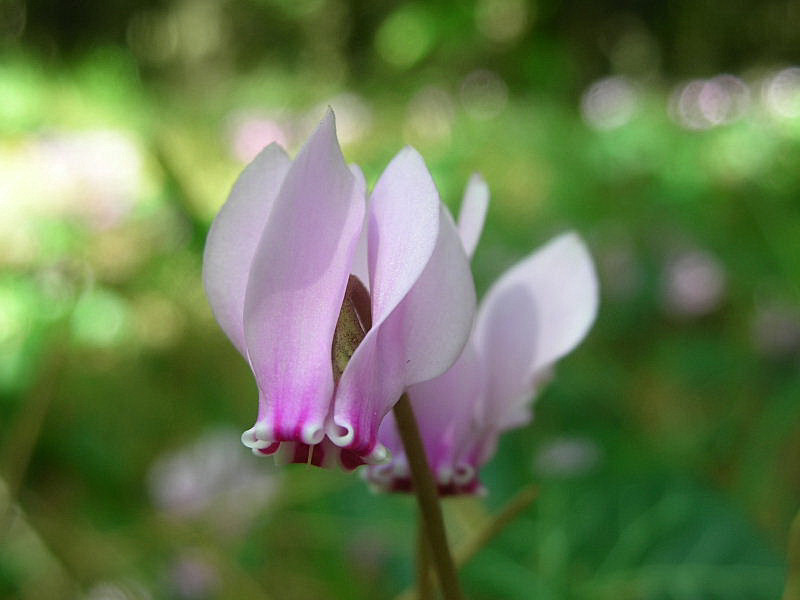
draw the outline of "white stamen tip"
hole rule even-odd
[[[272,444],[269,440],[259,439],[259,437],[254,427],[242,433],[241,440],[245,446],[254,450],[254,451],[266,448]]]
[[[242,433],[241,438],[242,443],[251,449],[257,440],[255,432],[255,428],[250,428]]]
[[[327,434],[333,443],[340,447],[346,448],[348,446],[354,441],[355,433],[353,426],[348,423],[343,423],[335,421],[329,424]]]
[[[450,483],[452,478],[454,474],[452,469],[448,467],[443,467],[437,470],[437,482],[441,485],[446,485]]]
[[[315,445],[321,442],[324,437],[324,433],[323,428],[317,425],[309,424],[303,427],[301,435],[301,438],[304,443],[308,445]]]
[[[369,464],[382,464],[388,462],[391,458],[391,454],[388,449],[384,446],[382,444],[378,443],[369,455],[364,459]]]
[[[255,434],[258,439],[262,441],[274,441],[274,433],[271,424],[265,421],[260,421],[262,422],[257,422],[253,429],[255,430]]]

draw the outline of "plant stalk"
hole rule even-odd
[[[412,482],[432,556],[432,562],[437,574],[444,600],[463,600],[454,562],[449,550],[441,507],[439,501],[437,487],[430,469],[411,405],[407,395],[403,394],[394,408],[398,431],[403,444],[410,468]]]
[[[455,549],[454,558],[457,568],[461,568],[468,562],[484,547],[509,524],[515,520],[522,512],[528,508],[538,495],[538,486],[530,485],[521,490],[504,505],[497,514],[487,519],[486,523],[480,526],[477,532],[461,546]],[[408,589],[396,597],[396,600],[424,600],[420,590]]]
[[[432,578],[431,567],[431,551],[430,544],[426,535],[424,522],[420,515],[418,519],[417,540],[417,555],[416,559],[417,575],[417,596],[418,600],[435,600],[436,596],[435,585]]]

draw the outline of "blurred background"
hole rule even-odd
[[[358,476],[255,460],[237,439],[255,418],[256,394],[250,372],[211,317],[200,283],[204,234],[239,171],[263,146],[276,140],[293,152],[332,104],[346,158],[361,164],[372,183],[393,154],[409,142],[424,154],[445,201],[455,210],[470,172],[481,171],[493,190],[487,228],[473,262],[479,292],[511,264],[558,232],[574,227],[588,240],[602,277],[601,315],[586,342],[559,365],[555,381],[539,396],[533,425],[507,435],[484,475],[488,497],[447,502],[447,517],[456,546],[525,484],[538,483],[540,498],[462,571],[472,599],[775,599],[783,587],[788,526],[800,502],[800,13],[799,0],[676,2],[671,3],[495,0],[388,2],[329,0],[86,0],[1,0],[0,13],[0,597],[27,599],[390,599],[413,580],[413,505],[407,497],[373,495]]]

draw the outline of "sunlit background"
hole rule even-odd
[[[800,1],[615,3],[498,0],[391,2],[328,0],[212,0],[110,1],[2,0],[0,15],[0,597],[26,599],[381,599],[400,593],[413,579],[413,508],[410,498],[372,495],[360,477],[256,459],[237,440],[255,418],[256,394],[250,372],[211,317],[200,283],[204,234],[239,171],[263,146],[275,140],[294,152],[331,104],[347,159],[361,164],[372,183],[402,144],[414,144],[425,157],[444,199],[454,210],[470,173],[480,170],[493,190],[487,228],[473,264],[479,292],[508,266],[558,232],[575,228],[587,239],[599,268],[603,298],[597,325],[538,400],[534,424],[504,437],[498,457],[484,470],[487,498],[447,502],[447,517],[456,546],[525,484],[539,483],[540,498],[462,571],[471,599],[775,599],[783,588],[787,527],[800,502],[800,31]]]

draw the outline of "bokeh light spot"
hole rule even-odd
[[[478,29],[489,39],[496,42],[511,42],[520,37],[527,27],[532,14],[535,13],[536,3],[532,2],[527,3],[522,0],[481,0],[476,4],[475,16]]]
[[[591,127],[598,130],[611,130],[622,126],[629,122],[635,113],[638,105],[638,95],[633,85],[625,77],[608,77],[593,83],[584,93],[581,102],[581,112],[586,123]]]
[[[472,72],[465,77],[461,85],[460,95],[463,106],[469,115],[477,119],[489,119],[500,115],[506,107],[508,100],[508,89],[504,80],[495,72],[483,68]]]
[[[258,111],[241,111],[229,116],[227,128],[232,154],[239,162],[248,163],[254,159],[257,154],[269,144],[276,143],[284,148],[288,147],[290,138],[287,129],[279,119],[269,114]]]
[[[92,346],[102,347],[111,346],[121,341],[125,334],[127,317],[127,307],[123,299],[109,291],[95,288],[86,292],[77,302],[72,317],[72,331],[77,341]]]
[[[690,81],[679,87],[674,91],[670,101],[670,115],[680,126],[690,130],[703,130],[735,121],[744,115],[750,105],[750,93],[748,85],[734,75],[722,74],[708,80],[699,79]]]
[[[665,275],[664,288],[664,305],[669,313],[679,316],[702,316],[715,310],[720,304],[726,292],[726,275],[723,265],[709,253],[698,249],[679,254],[668,263]]]
[[[434,24],[430,14],[421,6],[411,4],[401,7],[386,19],[379,29],[376,36],[376,44],[378,52],[385,61],[399,68],[407,68],[415,64],[431,51],[435,39]]]
[[[800,67],[790,67],[777,73],[766,82],[763,89],[763,95],[767,108],[773,115],[784,118],[800,118]]]

